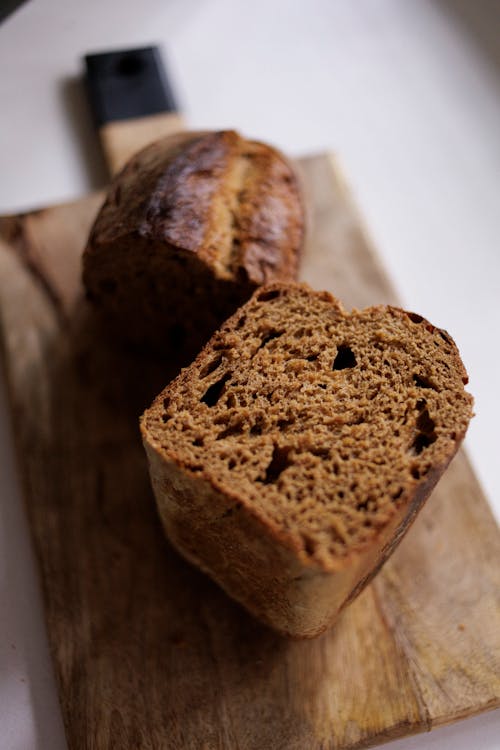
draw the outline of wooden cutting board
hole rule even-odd
[[[156,514],[138,429],[138,414],[167,380],[167,368],[114,353],[106,344],[82,297],[79,258],[102,194],[78,201],[0,220],[0,310],[1,336],[26,502],[41,572],[48,629],[69,749],[290,750],[355,749],[425,730],[500,706],[500,532],[463,451],[456,458],[403,543],[372,584],[344,613],[334,630],[314,641],[288,642],[259,624],[207,579],[180,559],[164,540]],[[332,290],[349,307],[396,301],[396,296],[370,245],[331,155],[320,155],[299,160],[313,220],[301,276],[316,287]],[[124,126],[126,138],[111,136],[110,158],[115,164],[167,126],[160,116],[146,127]]]

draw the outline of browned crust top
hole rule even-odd
[[[265,144],[244,139],[234,131],[184,133],[171,136],[151,144],[132,158],[116,178],[94,226],[86,253],[87,259],[126,235],[132,234],[189,253],[194,253],[215,271],[216,276],[229,279],[245,277],[257,284],[272,280],[295,279],[304,230],[304,214],[297,177],[291,165],[279,151]]]

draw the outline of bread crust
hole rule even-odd
[[[168,459],[149,439],[143,427],[143,442],[148,458],[150,474],[160,516],[167,537],[181,555],[216,581],[230,596],[241,604],[257,618],[283,635],[295,639],[307,639],[316,637],[332,626],[343,608],[353,601],[372,579],[406,534],[424,503],[454,455],[446,463],[434,468],[400,508],[367,549],[357,551],[345,558],[338,570],[327,570],[310,561],[301,561],[300,550],[292,548],[278,531],[253,513],[240,497],[221,491],[210,477],[203,473],[194,475],[174,455]]]

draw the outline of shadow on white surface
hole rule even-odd
[[[62,80],[60,86],[60,92],[71,129],[75,136],[74,140],[78,148],[82,169],[87,171],[89,187],[91,189],[98,189],[104,187],[109,179],[96,128],[93,121],[82,72],[82,77],[69,77]]]
[[[500,709],[485,714],[452,724],[452,725],[436,729],[429,733],[399,740],[383,745],[388,750],[422,750],[425,746],[425,750],[492,750],[500,747]]]
[[[15,467],[14,453],[7,408],[3,374],[0,370],[0,464],[2,468],[2,484],[0,498],[0,633],[0,693],[2,697],[0,704],[0,750],[64,750],[66,745],[60,712],[56,696],[55,683],[42,614],[40,589],[19,480]]]

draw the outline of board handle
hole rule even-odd
[[[92,111],[109,171],[112,176],[118,172],[133,154],[151,142],[164,136],[185,129],[183,119],[179,112],[160,52],[157,46],[85,55],[86,81]]]

